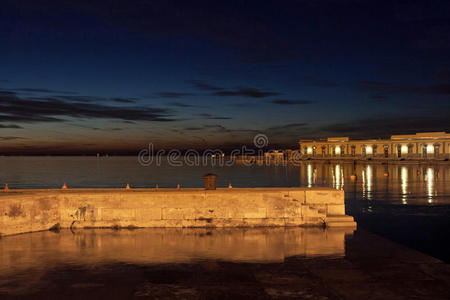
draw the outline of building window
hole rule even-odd
[[[384,150],[384,154],[385,158],[388,158],[389,154],[389,146],[388,145],[385,145],[383,146]]]
[[[352,145],[351,148],[351,155],[354,156],[355,156],[355,152],[356,148],[355,145]]]
[[[373,145],[372,148],[374,157],[375,156],[377,155],[377,145]]]
[[[366,147],[364,144],[361,148],[361,153],[363,157],[366,156]]]
[[[434,147],[434,156],[437,157],[439,156],[440,149],[440,145],[439,144],[435,144]]]
[[[322,157],[324,157],[326,153],[325,151],[327,151],[325,149],[327,148],[324,146],[321,147],[322,153]]]
[[[413,153],[413,149],[414,145],[410,144],[407,146],[408,150],[407,151],[408,155],[414,154]]]
[[[401,158],[402,154],[402,148],[404,148],[400,145],[397,145],[397,154],[398,158]]]

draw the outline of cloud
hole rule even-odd
[[[274,92],[262,91],[257,89],[241,87],[234,90],[229,90],[219,91],[212,94],[216,96],[232,97],[237,96],[241,96],[251,98],[263,98],[273,96],[281,95],[280,93]]]
[[[12,96],[16,95],[16,93],[11,91],[4,90],[0,90],[0,96]]]
[[[168,104],[168,105],[178,107],[184,108],[191,107],[195,107],[195,105],[185,104],[187,103],[175,102],[171,102],[169,103]]]
[[[48,89],[42,88],[16,88],[15,91],[23,92],[42,93],[49,94],[47,93],[56,94],[77,94],[76,92],[68,91],[61,91]]]
[[[207,91],[219,91],[224,89],[225,88],[215,86],[198,80],[189,80],[185,82],[187,82],[191,84],[191,85],[200,90]]]
[[[26,138],[14,136],[3,136],[5,137],[0,136],[0,140],[3,141],[15,140],[22,139],[26,139]]]
[[[138,99],[136,98],[112,98],[111,100],[115,102],[122,103],[136,103]]]
[[[404,93],[408,94],[429,95],[450,95],[450,83],[432,85],[419,87],[411,85],[402,85],[382,82],[368,81],[360,81],[356,83],[359,88],[363,90],[371,92],[390,93]]]
[[[303,78],[304,81],[307,85],[319,87],[334,87],[338,85],[336,83],[320,79],[314,76],[310,75],[305,75]]]
[[[191,131],[198,131],[204,129],[201,127],[185,127],[184,130]]]
[[[179,98],[191,96],[195,95],[191,93],[190,93],[172,92],[162,92],[158,93],[155,93],[155,96],[162,98]]]
[[[309,125],[308,123],[290,123],[288,124],[277,126],[267,128],[266,131],[283,131],[295,129],[303,128]]]
[[[269,101],[272,103],[282,105],[304,105],[313,103],[313,101],[307,100],[288,100],[280,99],[282,100],[277,100]]]
[[[5,125],[0,124],[0,129],[23,129],[23,127],[13,124]],[[0,121],[1,123],[1,118]]]
[[[70,103],[52,98],[42,98],[38,100],[34,99],[29,99],[11,96],[0,96],[0,122],[26,122],[30,123],[37,122],[61,122],[66,121],[66,118],[99,119],[113,119],[129,121],[145,121],[164,122],[175,121],[169,117],[172,116],[169,110],[162,108],[140,107],[120,107],[97,104],[89,103]]]
[[[205,119],[222,120],[227,120],[232,119],[231,117],[219,116],[214,116],[208,113],[196,113],[198,114],[193,114],[193,116],[197,116],[202,118]]]

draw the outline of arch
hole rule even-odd
[[[387,158],[389,157],[389,145],[385,144],[384,146],[383,144],[384,157]]]

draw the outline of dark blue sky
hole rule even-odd
[[[448,131],[450,126],[450,4],[446,1],[135,1],[54,1],[50,0],[16,1],[2,0],[0,7],[0,152],[48,153],[133,152],[152,142],[158,148],[171,147],[203,149],[209,147],[231,148],[242,143],[250,144],[255,133],[268,134],[272,147],[295,147],[299,139],[309,137],[348,136],[355,138],[378,137],[421,131]]]

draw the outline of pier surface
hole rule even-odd
[[[216,227],[309,226],[356,227],[353,217],[345,215],[344,192],[329,188],[227,188],[215,190],[195,189],[76,189],[54,190],[12,190],[0,192],[0,236],[62,228],[107,228],[164,227]]]

